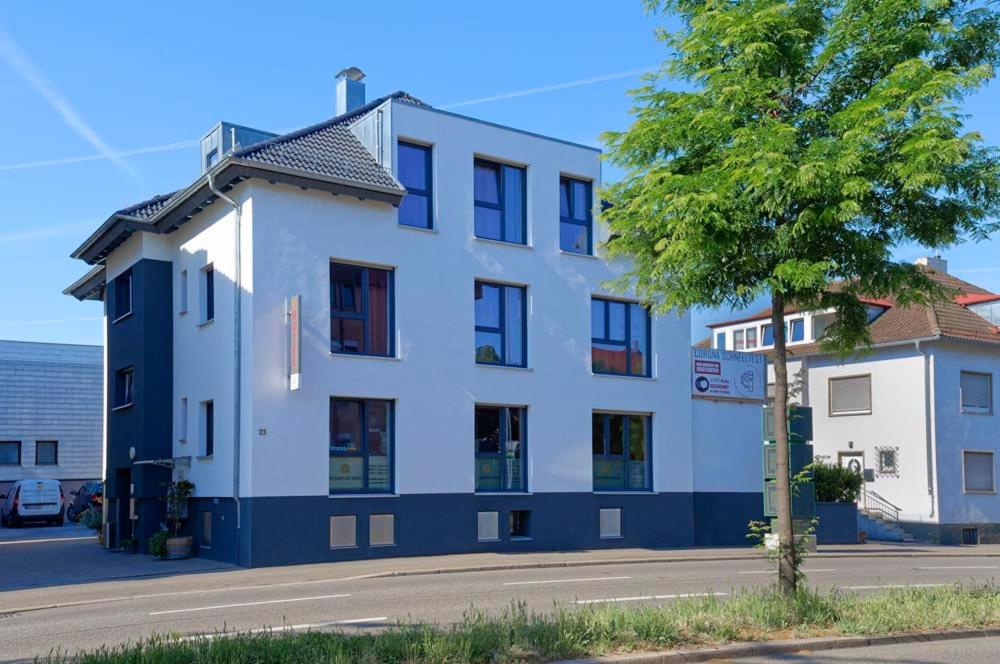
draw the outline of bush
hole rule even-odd
[[[80,522],[85,526],[94,530],[99,531],[102,529],[102,512],[89,506],[80,516]]]
[[[862,485],[862,476],[847,468],[832,464],[818,462],[813,465],[813,473],[817,502],[853,503],[858,501]]]
[[[167,553],[166,543],[171,534],[166,530],[161,530],[151,536],[148,542],[148,550],[150,554],[160,558],[165,558]]]

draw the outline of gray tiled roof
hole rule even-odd
[[[135,217],[141,219],[147,220],[151,218],[164,207],[171,197],[177,193],[176,191],[165,194],[158,195],[149,199],[119,210],[115,214]]]

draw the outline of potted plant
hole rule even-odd
[[[193,540],[192,536],[181,537],[179,533],[182,521],[186,516],[188,498],[193,494],[194,485],[190,481],[180,480],[168,484],[166,500],[167,504],[166,520],[172,536],[166,539],[166,559],[181,559],[190,558]]]

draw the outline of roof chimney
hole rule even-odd
[[[947,274],[948,270],[948,265],[947,261],[939,256],[933,257],[920,257],[915,260],[915,264],[927,267],[939,272]]]
[[[341,115],[351,111],[365,104],[365,86],[363,82],[365,75],[363,71],[356,67],[350,67],[340,71],[336,76],[336,115]]]

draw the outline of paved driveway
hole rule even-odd
[[[77,523],[68,523],[63,526],[27,526],[19,528],[0,528],[0,592],[20,589],[132,578],[191,573],[209,570],[234,569],[230,565],[199,558],[183,561],[160,561],[149,556],[106,551],[99,546],[95,532]]]

